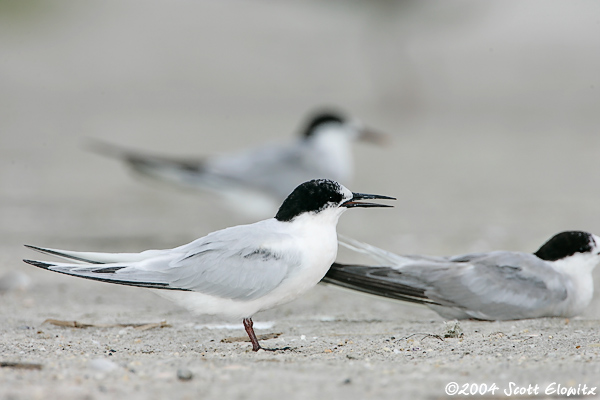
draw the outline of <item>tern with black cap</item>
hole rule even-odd
[[[311,114],[297,139],[288,144],[268,143],[235,153],[188,159],[158,156],[127,149],[101,142],[93,142],[93,149],[101,153],[120,159],[139,174],[184,188],[197,189],[219,195],[237,212],[254,217],[270,216],[293,189],[301,183],[312,179],[323,178],[334,180],[343,184],[350,184],[353,174],[352,144],[355,140],[382,144],[387,140],[387,136],[369,128],[356,119],[351,119],[336,110],[322,109]],[[239,204],[240,195],[245,198],[244,204]]]
[[[293,300],[317,284],[323,277],[336,258],[338,246],[336,228],[339,217],[346,209],[358,207],[392,207],[387,205],[359,201],[366,199],[395,199],[387,196],[354,193],[333,180],[319,179],[302,183],[284,200],[275,217],[252,224],[236,226],[213,232],[188,244],[167,250],[150,250],[139,253],[100,253],[69,251],[27,246],[32,249],[73,261],[78,264],[23,260],[31,265],[52,271],[89,279],[112,283],[150,288],[165,297],[196,313],[216,315],[242,319],[254,351],[261,349],[252,326],[252,317],[255,313]]]
[[[499,251],[467,254],[449,257],[436,257],[413,255],[402,256],[347,238],[340,239],[341,244],[358,252],[371,256],[380,265],[351,265],[335,263],[324,278],[324,282],[383,297],[427,305],[443,317],[449,319],[510,320],[546,317],[570,317],[578,315],[590,304],[593,296],[593,282],[592,271],[600,262],[600,237],[589,233],[578,231],[566,231],[555,235],[534,253]]]

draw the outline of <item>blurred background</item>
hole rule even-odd
[[[534,251],[555,233],[572,228],[600,233],[600,186],[598,158],[600,151],[600,3],[592,1],[368,1],[134,1],[0,1],[0,273],[19,269],[38,282],[65,282],[68,278],[35,270],[19,260],[36,256],[22,248],[23,243],[76,250],[131,251],[176,246],[226,226],[248,222],[210,197],[135,180],[122,165],[85,149],[88,139],[95,138],[154,153],[176,156],[197,156],[226,153],[270,141],[288,141],[296,136],[306,113],[320,106],[335,106],[394,138],[383,148],[358,144],[354,148],[356,171],[351,190],[397,196],[396,209],[348,212],[340,221],[339,232],[395,252],[439,255],[497,249]],[[597,299],[585,315],[598,315]]]

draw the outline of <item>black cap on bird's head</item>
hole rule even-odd
[[[307,123],[302,131],[302,135],[305,140],[308,140],[318,136],[317,133],[324,132],[326,127],[331,127],[344,133],[346,137],[350,139],[371,142],[382,145],[390,141],[388,136],[365,126],[357,120],[348,118],[342,113],[333,109],[322,109],[311,114],[307,119]]]
[[[315,179],[301,184],[285,199],[275,217],[278,220],[284,222],[291,221],[295,217],[304,213],[311,212],[317,213],[329,207],[392,207],[392,206],[373,203],[360,203],[359,200],[366,199],[386,199],[395,200],[395,198],[386,196],[356,193],[352,192],[340,184],[334,181],[326,179]]]
[[[557,234],[550,239],[534,253],[538,257],[547,261],[556,261],[573,255],[577,253],[589,253],[596,250],[598,245],[592,234],[581,231],[566,231]]]
[[[318,128],[326,124],[338,124],[340,125],[346,123],[346,118],[340,113],[335,111],[329,110],[321,110],[321,111],[311,114],[307,120],[307,123],[303,131],[303,136],[306,138],[312,137]]]

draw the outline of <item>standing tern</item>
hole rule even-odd
[[[350,207],[388,207],[392,206],[359,201],[366,199],[395,199],[387,196],[354,193],[332,180],[320,179],[302,183],[285,199],[275,217],[252,224],[236,226],[213,232],[188,244],[167,250],[150,250],[139,253],[101,253],[69,251],[27,246],[31,249],[77,262],[77,264],[23,260],[31,265],[52,271],[105,282],[157,289],[158,293],[192,311],[201,314],[215,314],[242,319],[254,351],[261,349],[253,329],[251,318],[255,313],[293,300],[317,284],[323,277],[335,259],[338,249],[336,226],[340,215]]]
[[[272,215],[289,193],[300,183],[317,178],[328,178],[346,185],[350,182],[353,172],[352,142],[358,140],[380,143],[385,141],[386,136],[366,127],[357,120],[350,120],[336,112],[321,111],[310,116],[300,138],[292,143],[286,144],[269,144],[235,153],[197,159],[170,158],[145,154],[100,142],[94,142],[94,149],[102,153],[122,160],[136,172],[148,177],[185,187],[216,193],[233,205],[235,209],[250,216],[259,216]],[[239,203],[240,196],[245,196],[244,204]]]
[[[334,264],[324,278],[324,282],[384,297],[427,305],[445,319],[509,320],[545,317],[570,317],[580,314],[591,302],[593,295],[593,284],[592,271],[600,262],[600,237],[586,232],[569,231],[556,234],[534,253],[498,251],[460,255],[451,257],[400,256],[361,242],[343,238],[339,242],[351,249],[371,256],[383,265],[375,266]]]

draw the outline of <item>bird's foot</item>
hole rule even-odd
[[[292,348],[288,346],[281,348],[265,348],[261,346],[260,346],[257,348],[252,347],[254,348],[252,350],[256,352],[260,350],[268,351],[272,352],[281,351],[285,351],[292,350]]]

